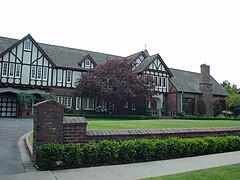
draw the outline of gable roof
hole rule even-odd
[[[20,40],[8,38],[2,37],[0,37],[0,56],[4,55],[6,53],[10,50],[17,46],[23,42],[27,39],[30,39],[32,42],[41,52],[48,60],[54,67],[55,65],[55,64],[44,51],[39,45],[32,37],[29,33],[28,35],[27,35]]]
[[[39,48],[43,50],[44,55],[46,55],[56,66],[60,67],[78,69],[82,69],[78,64],[79,62],[87,56],[91,56],[91,57],[94,61],[97,64],[101,64],[108,60],[118,59],[124,57],[101,53],[84,50],[65,47],[62,46],[52,45],[41,43],[36,43],[38,47]],[[36,42],[31,36],[30,34],[20,40],[9,38],[4,37],[0,37],[0,55],[9,49],[10,49],[14,46],[20,44],[24,39],[29,38],[34,42]]]
[[[193,72],[181,70],[170,68],[171,72],[172,72],[173,76],[170,80],[171,82],[179,92],[200,93],[198,94],[201,94],[202,93],[199,88],[200,78],[200,73]],[[228,96],[230,94],[214,79],[211,75],[211,79],[210,80],[212,84],[213,92],[214,95]]]
[[[159,54],[155,54],[155,55],[150,56],[143,60],[142,63],[139,64],[134,70],[134,72],[139,73],[147,69],[148,66],[157,58],[160,60],[166,70],[170,76],[171,78],[172,76],[171,70],[166,66],[166,65]]]

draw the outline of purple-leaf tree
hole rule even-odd
[[[116,59],[114,60],[109,60],[102,64],[101,64],[85,73],[78,79],[76,84],[79,91],[79,95],[82,97],[92,97],[104,100],[107,104],[108,109],[111,104],[114,104],[115,108],[115,113],[120,114],[124,112],[124,102],[126,101],[130,102],[134,101],[137,107],[141,106],[145,108],[147,103],[152,97],[155,93],[153,79],[146,75],[139,75],[133,72],[133,65],[130,60],[122,59]]]

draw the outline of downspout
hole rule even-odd
[[[183,110],[183,103],[182,105],[183,101],[183,92],[180,92],[180,112],[184,111]]]

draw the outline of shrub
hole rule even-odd
[[[58,169],[60,164],[62,168],[70,167],[91,166],[111,164],[122,163],[127,163],[163,159],[177,158],[222,152],[240,150],[240,137],[236,136],[229,136],[227,137],[216,137],[194,138],[171,138],[162,140],[158,139],[144,139],[120,141],[102,141],[98,143],[92,142],[86,144],[81,147],[77,144],[56,144],[52,143],[41,145],[38,150],[39,159],[41,160],[38,166],[42,169]]]
[[[64,113],[68,114],[72,114],[73,113],[73,109],[69,108],[65,108],[64,111]]]
[[[137,161],[137,157],[136,142],[135,140],[126,140],[128,141],[123,141],[120,143],[119,156],[119,160],[124,163],[128,163],[135,162]]]
[[[205,115],[206,113],[206,105],[204,100],[203,99],[199,99],[197,102],[197,111],[199,114],[200,115]]]

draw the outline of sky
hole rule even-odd
[[[1,19],[0,36],[20,39],[30,33],[37,42],[63,46],[122,56],[127,56],[143,50],[146,48],[150,55],[159,53],[162,58],[168,67],[195,72],[200,72],[200,65],[205,64],[210,65],[211,74],[220,84],[225,80],[240,87],[239,69],[240,61],[240,0],[84,0],[1,0],[1,6],[0,15]]]

